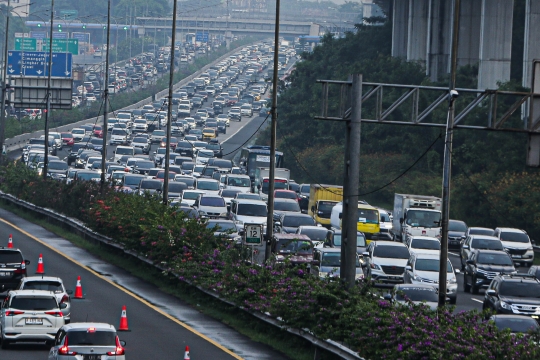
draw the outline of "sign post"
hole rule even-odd
[[[263,237],[262,226],[261,224],[244,224],[244,244],[252,247],[251,252],[251,263],[253,263],[253,246],[260,245],[262,244]]]

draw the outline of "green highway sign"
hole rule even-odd
[[[37,51],[37,39],[33,38],[15,38],[15,49],[13,50],[30,51]]]
[[[79,54],[79,39],[52,39],[52,52],[69,52],[75,55]],[[43,42],[41,51],[48,52],[49,50],[49,39],[45,39]]]
[[[262,225],[256,224],[247,224],[244,226],[245,232],[244,237],[246,246],[247,245],[260,245],[262,242],[262,236],[263,238],[262,229]]]
[[[60,10],[60,18],[64,19],[65,20],[73,19],[78,17],[78,11],[76,10]]]

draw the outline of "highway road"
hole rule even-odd
[[[72,300],[72,322],[91,321],[106,322],[118,327],[122,306],[126,304],[130,332],[119,332],[119,337],[127,342],[126,353],[128,359],[182,359],[186,345],[190,347],[192,359],[285,359],[282,355],[237,333],[226,326],[202,314],[175,298],[163,293],[151,284],[141,281],[121,269],[107,263],[38,226],[20,218],[5,210],[0,209],[0,245],[5,245],[8,234],[13,234],[14,246],[21,249],[26,259],[32,261],[28,268],[28,275],[32,276],[36,269],[39,254],[43,254],[46,275],[62,277],[67,289],[74,289],[77,277],[80,276],[85,296],[83,300]],[[5,350],[0,350],[0,359],[15,360],[43,359],[47,357],[48,348],[41,344],[16,344]]]

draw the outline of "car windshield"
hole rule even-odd
[[[260,195],[256,194],[248,193],[239,193],[236,198],[239,199],[259,200],[261,200]]]
[[[152,133],[152,137],[154,137],[159,138],[164,137],[166,136],[165,131],[161,130],[157,130]]]
[[[101,331],[75,330],[71,330],[67,335],[69,342],[69,346],[115,346],[116,342],[116,333],[112,331]]]
[[[318,205],[318,211],[320,211],[324,213],[331,213],[332,209],[336,204],[336,202],[326,201],[320,201]],[[296,194],[294,192],[294,198],[297,198]]]
[[[413,239],[411,244],[411,248],[419,249],[434,250],[440,250],[440,243],[438,240],[418,239]]]
[[[197,185],[197,188],[201,190],[206,190],[215,191],[219,190],[219,183],[216,181],[208,181],[200,180]]]
[[[20,253],[16,251],[1,251],[0,249],[0,264],[6,264],[21,263],[23,259]]]
[[[154,165],[155,164],[151,161],[136,161],[136,168],[139,169],[149,169],[153,167]]]
[[[499,254],[490,254],[480,253],[477,258],[477,262],[481,264],[494,265],[512,266],[513,264],[512,260],[509,255],[503,253]]]
[[[15,296],[11,301],[10,307],[15,309],[22,310],[30,310],[41,311],[46,310],[57,309],[58,305],[55,297],[46,297],[24,296]]]
[[[57,293],[61,293],[64,291],[62,286],[60,282],[56,281],[26,281],[22,289],[27,290],[38,290],[51,291]]]
[[[366,247],[366,239],[364,235],[362,234],[357,234],[357,247]],[[341,247],[342,243],[342,235],[340,234],[334,234],[333,238],[334,240],[334,245],[337,247]]]
[[[486,239],[479,238],[477,239],[473,239],[471,245],[472,248],[477,249],[500,250],[504,250],[502,243],[498,240],[492,239],[494,240]]]
[[[296,194],[292,192],[286,191],[276,191],[274,195],[275,195],[275,198],[281,198],[292,199],[296,199]]]
[[[266,205],[260,204],[238,204],[238,212],[237,210],[238,215],[247,216],[266,217],[267,215],[267,209]]]
[[[190,178],[176,177],[174,181],[181,182],[185,183],[188,187],[193,187],[195,183],[195,179],[194,178]]]
[[[527,243],[529,242],[529,238],[525,233],[519,232],[501,232],[501,241],[515,242],[522,243]]]
[[[311,242],[307,241],[291,239],[292,240],[280,240],[278,245],[280,253],[288,253],[307,254],[311,254],[313,251],[311,244]]]
[[[134,153],[134,149],[132,148],[125,148],[117,147],[116,152],[117,155],[133,155]]]
[[[147,143],[147,139],[142,137],[137,137],[135,138],[134,138],[132,142],[137,143]]]
[[[503,281],[499,288],[499,295],[514,297],[535,298],[540,298],[540,285],[536,283],[529,282]]]
[[[390,218],[388,214],[388,213],[381,211],[379,211],[380,221],[381,222],[391,222]]]
[[[162,188],[163,183],[160,181],[142,181],[140,185],[141,189],[152,189],[157,190]]]
[[[508,317],[504,318],[498,317],[495,320],[495,324],[499,330],[504,330],[509,329],[511,333],[526,333],[530,331],[538,330],[539,326],[536,320],[525,316],[520,316],[518,317]]]
[[[191,162],[183,162],[181,165],[182,170],[193,170],[193,169],[195,165],[195,163]]]
[[[126,175],[124,179],[124,184],[127,185],[137,185],[140,183],[141,179],[143,179],[146,177],[142,176]]]
[[[440,222],[441,216],[441,212],[418,210],[409,210],[407,213],[407,217],[406,221],[407,225],[410,225],[414,227],[425,227],[427,228],[438,227]]]
[[[232,167],[232,162],[227,160],[215,160],[213,164],[213,166],[215,166],[219,168],[227,169],[231,169]]]
[[[415,302],[419,302],[423,301],[430,302],[438,302],[438,295],[434,288],[426,288],[420,287],[416,288],[410,287],[405,288],[400,288],[396,293],[396,299],[400,301],[409,300]]]
[[[226,207],[224,199],[220,197],[206,197],[204,196],[201,198],[200,205],[204,206],[219,207]]]
[[[467,231],[467,227],[465,223],[461,221],[450,220],[448,226],[448,230],[450,231],[461,232],[465,233]]]
[[[316,225],[314,219],[309,216],[285,216],[283,220],[283,224],[281,224],[285,227],[298,227],[304,225]]]
[[[310,191],[310,185],[302,185],[300,188],[300,192],[303,193],[309,193]]]
[[[209,220],[207,224],[207,228],[212,228],[215,226],[217,226],[216,230],[220,232],[224,232],[231,231],[235,232],[237,231],[236,226],[233,222],[228,222],[212,220]]]
[[[480,235],[493,236],[494,234],[494,230],[490,229],[478,228],[469,228],[469,234],[472,235]]]
[[[417,259],[415,264],[415,268],[418,272],[419,271],[439,272],[440,263],[440,259]],[[449,273],[453,273],[452,266],[449,260],[448,259],[447,268],[447,272]]]
[[[403,246],[389,246],[381,245],[375,247],[373,254],[374,257],[386,258],[407,259],[411,256],[407,248]]]
[[[183,199],[192,200],[196,200],[201,193],[197,192],[184,192],[182,197]]]
[[[321,241],[325,239],[328,230],[325,228],[321,227],[320,229],[303,229],[301,230],[301,234],[308,236],[312,241]]]
[[[169,182],[168,187],[169,192],[172,193],[182,193],[184,189],[188,188],[186,187],[188,186],[184,183],[180,182]]]
[[[101,178],[101,174],[96,172],[86,173],[77,172],[77,178],[80,180],[86,180],[99,179]]]
[[[48,166],[49,170],[67,170],[68,168],[68,167],[67,163],[63,162],[49,162]]]
[[[231,186],[240,187],[249,187],[251,186],[251,182],[249,178],[244,178],[228,177],[227,181],[227,185]]]
[[[298,203],[295,201],[288,202],[282,201],[277,201],[275,202],[274,203],[274,210],[279,211],[283,211],[300,212],[301,210]]]
[[[333,252],[331,253],[323,253],[322,255],[322,259],[321,266],[328,267],[333,267],[340,268],[341,264],[341,254],[338,252]],[[358,259],[358,257],[356,257],[356,267],[360,267],[360,263]]]
[[[224,190],[221,192],[221,196],[223,197],[234,198],[234,196],[240,191],[236,190]]]
[[[363,223],[372,223],[376,224],[379,223],[379,215],[377,210],[365,209],[358,209],[357,212],[358,222]]]

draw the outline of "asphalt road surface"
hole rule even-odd
[[[185,346],[189,346],[192,359],[285,359],[282,355],[237,333],[226,326],[202,314],[173,297],[163,293],[153,286],[134,277],[113,265],[108,264],[57,236],[0,208],[0,245],[7,244],[8,234],[13,234],[14,246],[22,250],[25,258],[32,262],[28,267],[28,276],[34,275],[39,254],[43,254],[43,259],[46,275],[62,277],[67,289],[74,290],[77,276],[81,276],[81,280],[85,299],[72,301],[72,322],[91,321],[110,323],[118,328],[122,306],[126,305],[130,332],[119,332],[119,337],[127,342],[126,353],[128,359],[183,359]],[[23,344],[13,344],[8,350],[0,350],[0,359],[13,360],[45,359],[49,349],[43,344]]]

